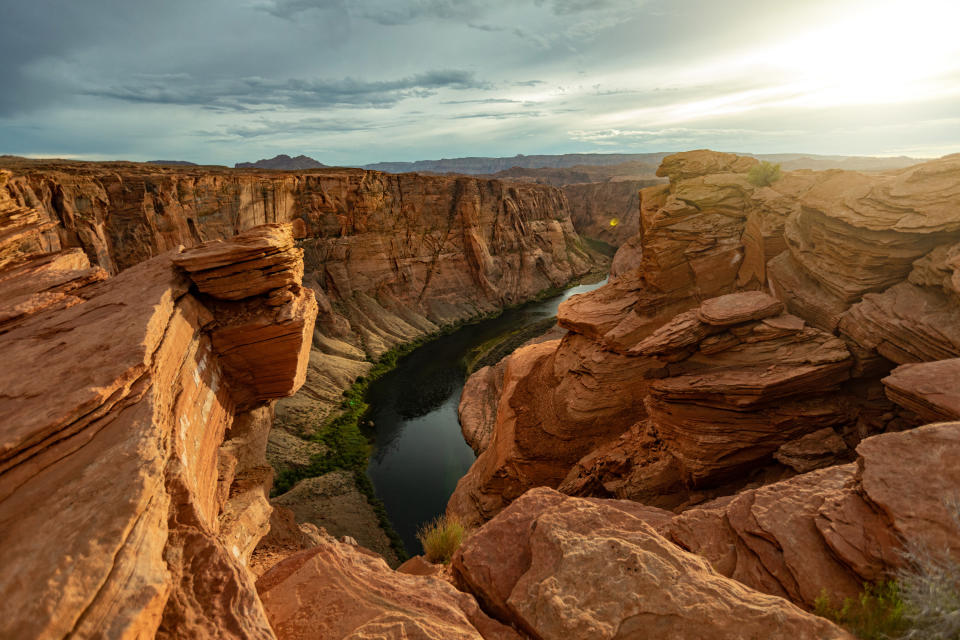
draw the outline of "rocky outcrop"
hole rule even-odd
[[[738,638],[850,638],[849,634],[779,598],[763,595],[715,572],[705,560],[683,551],[656,532],[635,509],[622,510],[623,502],[569,498],[549,489],[532,489],[470,537],[453,559],[454,575],[502,620],[509,620],[536,639],[664,637],[733,639]]]
[[[295,554],[277,564],[258,580],[257,588],[273,628],[280,639],[347,638],[415,638],[442,640],[454,639],[519,640],[520,636],[510,628],[488,617],[470,594],[460,592],[439,578],[395,572],[380,558],[352,545],[339,542],[328,536],[323,536],[318,547]]]
[[[31,242],[5,236],[4,254],[16,256],[2,278],[4,289],[35,296],[6,317],[0,344],[0,358],[11,365],[0,371],[4,424],[0,437],[0,521],[3,525],[0,636],[15,638],[108,637],[274,637],[246,565],[256,543],[267,530],[270,508],[266,495],[273,474],[264,456],[274,400],[294,392],[304,379],[316,308],[313,292],[299,285],[300,252],[288,246],[288,273],[274,272],[273,289],[261,288],[260,264],[237,258],[251,239],[266,233],[274,242],[291,232],[286,228],[257,229],[239,239],[157,256],[108,279],[78,251],[30,256],[29,249],[57,248],[58,236],[48,237],[40,225]],[[220,254],[219,268],[245,273],[252,288],[234,287],[226,300],[205,292],[191,274],[175,265],[212,253]]]
[[[715,570],[756,589],[811,606],[824,589],[838,606],[844,597],[856,597],[864,583],[886,579],[902,561],[901,550],[904,544],[949,551],[960,558],[960,548],[956,544],[956,526],[947,505],[960,485],[960,475],[954,463],[960,453],[960,422],[928,425],[902,433],[881,434],[864,440],[857,449],[857,462],[815,471],[687,510],[659,529],[682,547],[707,559]]]
[[[863,436],[922,424],[922,416],[944,418],[937,393],[916,384],[888,384],[886,398],[880,380],[895,364],[936,361],[960,356],[957,283],[960,191],[960,154],[888,174],[792,171],[769,187],[755,187],[744,176],[756,160],[701,150],[667,157],[659,170],[671,183],[641,191],[640,232],[617,252],[609,285],[563,303],[557,319],[569,333],[562,340],[518,351],[503,363],[501,376],[488,371],[484,392],[461,401],[494,427],[490,443],[453,494],[447,511],[478,523],[490,518],[530,487],[549,486],[570,494],[627,497],[663,507],[678,508],[800,471],[844,461]]]
[[[301,480],[293,488],[274,499],[273,504],[290,509],[299,523],[309,523],[322,528],[335,537],[351,536],[364,547],[377,553],[394,566],[399,563],[390,540],[380,527],[380,523],[366,497],[356,486],[352,472],[340,470],[317,477]]]

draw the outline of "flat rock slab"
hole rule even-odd
[[[703,322],[716,326],[727,326],[778,315],[783,311],[784,307],[783,303],[766,293],[759,291],[747,291],[725,295],[705,301],[697,311],[697,317]]]
[[[886,395],[894,402],[918,414],[925,420],[933,422],[960,419],[960,358],[950,359],[918,364],[906,364],[896,368],[891,374],[882,381],[885,386]]]

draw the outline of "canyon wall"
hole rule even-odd
[[[0,192],[0,344],[3,427],[0,442],[0,550],[1,636],[12,638],[170,637],[275,638],[247,567],[253,549],[267,530],[271,509],[267,497],[273,472],[264,456],[275,400],[293,394],[304,382],[317,307],[313,292],[301,286],[302,256],[287,225],[257,227],[231,240],[168,251],[111,277],[77,248],[63,248],[42,210],[25,208],[7,192]],[[0,171],[0,184],[11,177]]]
[[[494,371],[478,371],[484,382],[465,386],[479,392],[461,401],[469,406],[465,431],[490,434],[487,446],[451,498],[447,511],[474,523],[486,521],[531,487],[548,485],[568,494],[627,498],[675,510],[814,468],[854,459],[854,448],[866,435],[918,426],[932,417],[956,419],[929,386],[935,373],[909,369],[881,381],[896,365],[938,361],[942,371],[954,371],[948,359],[960,356],[957,273],[960,232],[960,155],[885,174],[796,171],[767,187],[752,186],[744,175],[757,160],[710,152],[690,152],[667,157],[658,172],[671,182],[641,192],[640,233],[619,250],[608,285],[563,303],[558,322],[569,332],[560,340],[520,349]]]
[[[600,240],[614,247],[619,247],[639,232],[639,191],[644,188],[655,185],[660,181],[653,179],[625,179],[564,185],[562,188],[568,200],[574,225],[580,235]]]
[[[290,173],[134,164],[11,160],[5,188],[11,198],[38,217],[37,224],[46,225],[43,237],[58,240],[63,247],[81,247],[91,263],[114,275],[178,245],[191,246],[207,240],[227,238],[256,225],[275,222],[290,223],[304,255],[304,286],[314,290],[320,308],[306,384],[294,398],[281,402],[276,411],[278,428],[272,436],[271,457],[280,466],[302,464],[309,459],[310,445],[294,439],[340,404],[342,391],[388,349],[438,330],[441,326],[492,312],[528,299],[542,290],[557,287],[603,263],[603,259],[587,250],[573,229],[565,196],[555,188],[463,177],[390,175],[364,170],[336,169]]]
[[[89,257],[42,200],[27,204],[36,187],[0,171],[0,354],[12,365],[1,372],[5,421],[0,442],[1,634],[5,637],[478,638],[776,637],[849,639],[845,631],[803,610],[816,583],[844,596],[857,579],[886,574],[902,539],[921,538],[940,546],[954,534],[940,495],[960,485],[954,469],[960,422],[864,437],[958,415],[955,351],[959,224],[951,216],[960,166],[944,160],[852,189],[843,216],[863,201],[898,218],[876,244],[897,248],[884,276],[875,262],[844,280],[803,282],[843,292],[859,281],[865,292],[832,322],[833,305],[806,321],[804,314],[827,297],[777,298],[789,275],[799,279],[811,236],[821,243],[806,197],[835,174],[798,173],[765,190],[743,180],[744,158],[702,153],[666,159],[672,184],[643,192],[640,238],[623,249],[614,281],[561,307],[564,338],[527,346],[485,374],[473,416],[491,429],[480,458],[451,501],[451,510],[485,523],[464,543],[447,570],[413,563],[398,571],[354,541],[296,524],[285,509],[272,509],[266,498],[272,472],[265,458],[274,402],[303,385],[318,342],[316,288],[310,287],[309,245],[300,223],[258,225],[230,238],[173,248],[112,274]],[[905,469],[928,469],[935,479],[899,477]],[[811,254],[818,259],[853,252],[843,246]],[[841,244],[874,236],[833,233]],[[901,309],[910,296],[923,296],[925,306]],[[784,271],[778,262],[787,253],[797,262]],[[350,323],[347,306],[331,307]],[[654,505],[685,507],[678,515]]]

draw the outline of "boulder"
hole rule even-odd
[[[857,448],[857,462],[811,472],[688,509],[660,528],[672,541],[708,560],[714,569],[760,591],[782,596],[811,608],[823,589],[838,607],[846,597],[856,597],[864,583],[887,579],[902,563],[902,545],[950,551],[956,559],[960,551],[954,543],[958,528],[947,504],[960,484],[960,473],[953,462],[960,453],[960,422],[933,424],[904,432],[883,434],[865,439]]]
[[[956,420],[960,419],[960,358],[939,361],[902,365],[893,370],[883,381],[887,397],[898,404],[919,415],[921,419],[930,422]]]
[[[510,628],[490,618],[480,609],[472,596],[458,591],[440,578],[395,572],[381,559],[364,553],[355,546],[338,542],[327,535],[316,548],[300,552],[278,563],[257,581],[257,589],[277,638],[284,640],[323,638],[377,638],[385,640],[415,638],[443,640],[520,640],[520,636]]]
[[[542,487],[527,492],[468,539],[453,558],[454,575],[481,600],[485,607],[503,620],[509,620],[533,637],[546,639],[671,637],[686,638],[764,638],[788,636],[792,638],[851,638],[846,632],[778,597],[765,595],[716,573],[706,561],[675,546],[638,517],[617,507],[616,501],[590,501],[566,496]]]
[[[850,451],[844,440],[831,428],[825,428],[786,443],[775,452],[774,456],[777,461],[800,473],[805,473],[812,470],[840,463]]]

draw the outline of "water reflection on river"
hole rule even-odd
[[[467,326],[418,348],[400,361],[395,369],[372,384],[367,393],[367,401],[371,406],[370,417],[375,423],[375,442],[368,473],[393,524],[411,555],[421,552],[415,533],[420,524],[442,513],[457,482],[467,471],[476,457],[463,439],[458,422],[457,408],[465,378],[463,359],[475,347],[495,337],[555,315],[559,304],[570,297],[602,286],[603,282],[574,287],[557,296],[509,310],[496,318]]]

